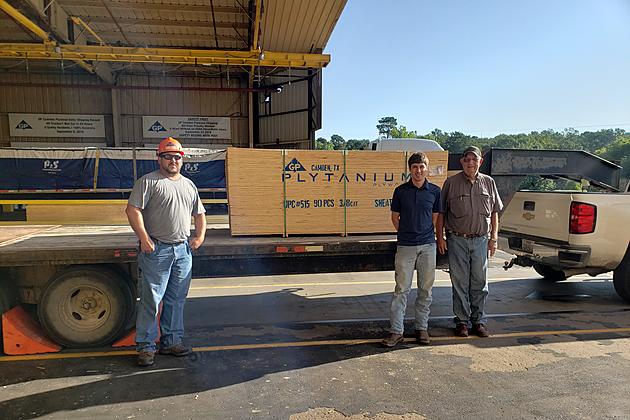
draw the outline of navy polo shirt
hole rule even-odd
[[[435,236],[432,218],[432,213],[439,213],[441,209],[441,190],[437,185],[433,184],[426,180],[420,188],[416,187],[410,179],[408,182],[400,185],[395,189],[391,205],[391,211],[400,213],[400,222],[397,237],[398,241],[398,245],[407,246],[414,246],[435,243]]]

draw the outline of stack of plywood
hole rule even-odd
[[[394,232],[390,217],[390,205],[394,189],[409,179],[407,160],[411,152],[276,150],[262,150],[230,148],[227,154],[226,166],[230,223],[232,235],[278,234],[282,235],[374,233]],[[430,181],[441,187],[446,178],[448,155],[447,151],[431,151],[426,153],[430,162]]]

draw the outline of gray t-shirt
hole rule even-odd
[[[463,171],[448,178],[443,185],[442,192],[442,211],[445,215],[445,225],[447,230],[467,234],[487,235],[491,228],[491,214],[502,210],[503,206],[494,180],[489,176],[479,173],[476,181],[470,182]]]
[[[192,181],[182,176],[177,180],[172,180],[161,174],[158,170],[145,175],[136,181],[128,201],[129,204],[142,210],[144,225],[150,237],[165,243],[176,243],[184,241],[190,236],[191,215],[206,213],[196,187]]]

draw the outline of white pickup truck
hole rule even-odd
[[[573,275],[586,273],[592,275],[613,271],[614,288],[625,301],[630,301],[630,182],[625,193],[599,193],[559,191],[547,192],[520,191],[516,192],[501,216],[499,248],[517,256],[512,261],[506,264],[506,269],[514,265],[531,266],[546,279],[553,281],[563,280]]]

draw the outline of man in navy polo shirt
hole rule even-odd
[[[435,279],[436,251],[435,226],[440,209],[440,188],[427,180],[429,160],[424,153],[414,153],[409,157],[408,162],[411,176],[409,181],[397,187],[394,192],[391,207],[392,222],[397,231],[397,250],[395,258],[395,288],[392,298],[390,312],[390,334],[381,341],[384,347],[393,347],[403,341],[404,321],[408,295],[412,285],[414,271],[417,271],[417,281],[418,291],[415,303],[415,335],[419,344],[428,345],[430,341],[428,330],[428,321],[432,297],[431,290]]]

